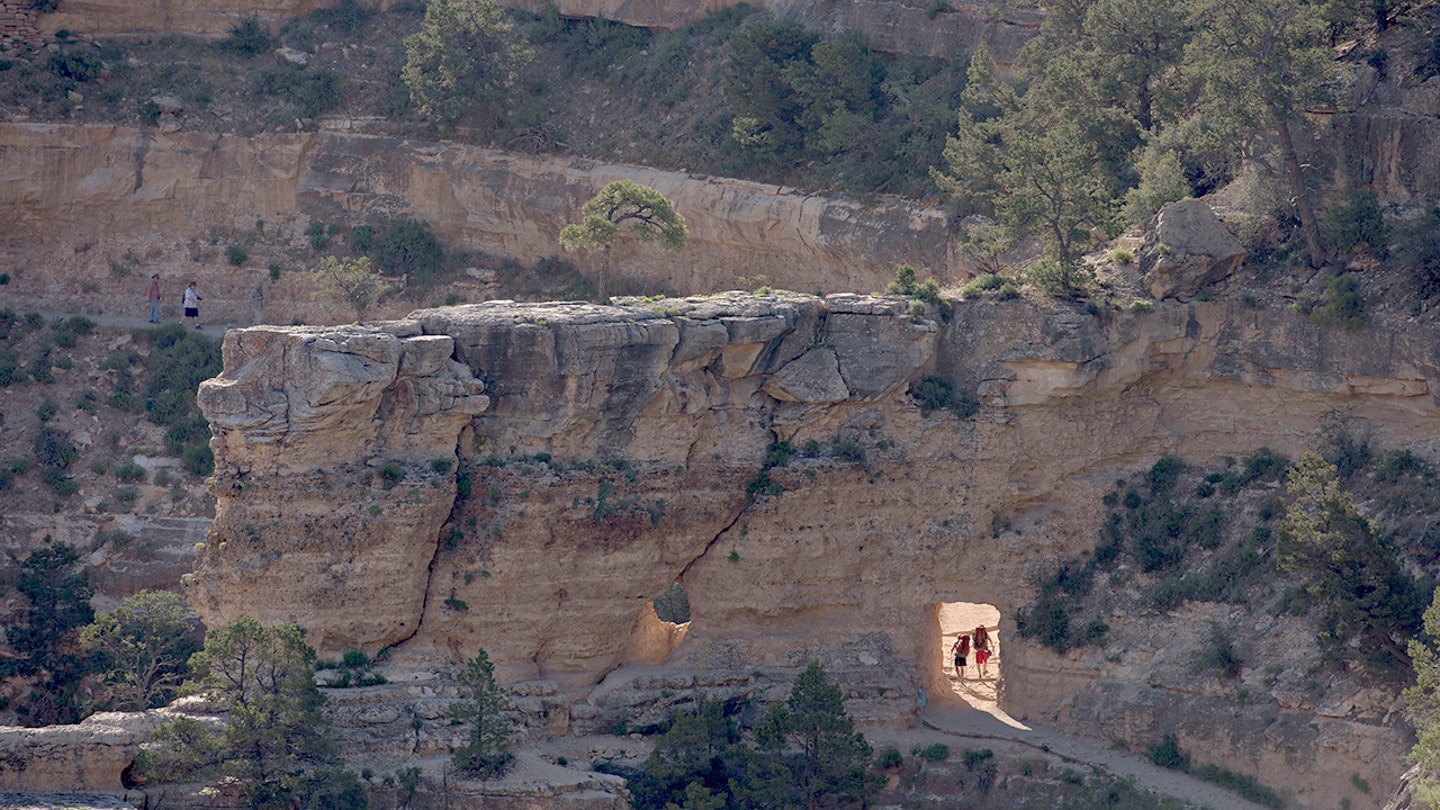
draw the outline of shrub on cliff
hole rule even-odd
[[[246,56],[253,56],[270,51],[275,47],[275,42],[266,28],[261,25],[257,17],[251,15],[232,26],[226,39],[221,42],[221,47]]]
[[[383,278],[367,256],[358,258],[328,256],[321,259],[320,263],[310,271],[311,276],[330,297],[354,309],[356,323],[361,321],[365,311],[379,301],[381,297],[393,287],[393,283]]]
[[[403,276],[407,284],[412,283],[423,285],[435,280],[443,270],[446,260],[445,249],[431,231],[428,222],[416,219],[401,219],[389,223],[374,241],[371,257],[381,270],[388,276]]]

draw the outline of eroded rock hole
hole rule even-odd
[[[977,708],[988,711],[998,707],[1001,695],[1001,643],[999,635],[1000,611],[993,605],[980,603],[952,602],[937,604],[938,631],[937,650],[942,662],[940,670],[948,690]],[[968,637],[968,644],[963,645],[964,668],[956,666],[956,641],[962,637]]]
[[[680,582],[675,582],[663,593],[644,605],[636,616],[624,657],[627,663],[657,664],[663,662],[683,640],[691,618],[689,599]]]

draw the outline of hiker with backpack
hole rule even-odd
[[[963,682],[964,678],[964,670],[967,664],[967,658],[969,653],[971,640],[969,635],[965,634],[961,634],[956,640],[952,647],[953,661],[957,680]]]

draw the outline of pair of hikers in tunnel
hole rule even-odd
[[[975,659],[980,680],[987,677],[987,666],[990,653],[990,644],[988,631],[984,625],[979,625],[969,634],[961,633],[952,647],[953,661],[957,680],[963,681],[965,668],[973,645]]]

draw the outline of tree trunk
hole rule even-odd
[[[1280,118],[1279,129],[1287,184],[1295,202],[1300,222],[1301,231],[1307,250],[1310,266],[1317,269],[1324,266],[1328,260],[1320,241],[1318,222],[1307,191],[1305,187],[1301,164],[1294,144],[1290,121],[1285,118]]]
[[[609,271],[610,257],[610,248],[606,247],[601,253],[597,281],[599,302],[606,305],[609,301],[607,293],[607,279]]]

